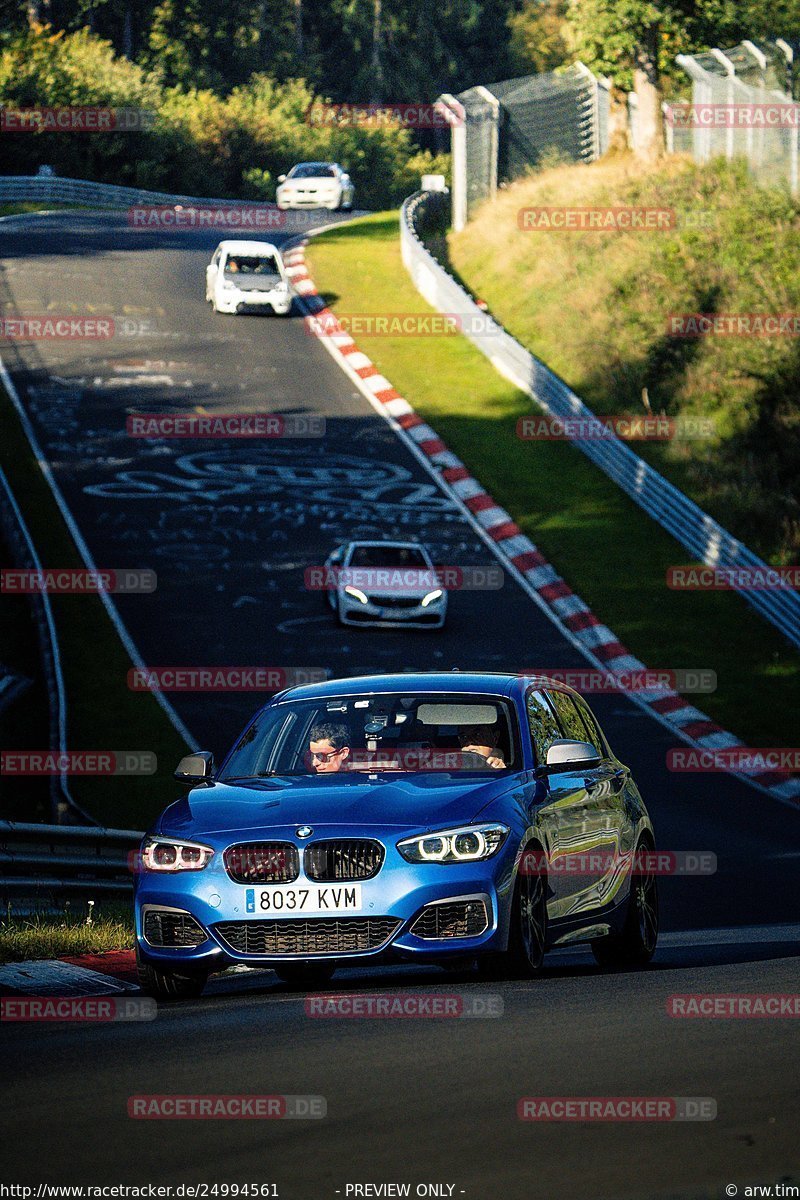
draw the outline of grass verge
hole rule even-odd
[[[587,166],[560,166],[512,184],[484,206],[464,230],[447,238],[451,266],[519,341],[557,372],[597,414],[643,414],[645,393],[653,412],[680,419],[703,419],[709,434],[660,442],[636,442],[633,448],[746,544],[775,564],[795,562],[800,551],[800,412],[797,401],[800,340],[790,332],[756,336],[746,331],[753,316],[800,313],[800,200],[777,188],[767,190],[748,175],[744,162],[699,165],[681,156],[647,169],[625,155]],[[663,229],[589,232],[540,228],[562,210],[594,209],[601,217],[608,209],[623,207],[666,214]],[[733,329],[704,336],[671,336],[669,330],[687,314],[709,314],[738,320]]]
[[[134,936],[131,905],[115,904],[106,905],[101,913],[88,924],[86,915],[71,913],[67,907],[61,915],[7,916],[0,918],[0,963],[59,958],[58,957],[133,948]]]
[[[517,419],[531,413],[531,399],[508,384],[466,339],[459,337],[359,337],[358,345],[440,435],[550,559],[574,589],[650,668],[712,668],[718,673],[718,691],[698,698],[698,705],[714,719],[755,746],[795,745],[800,675],[800,656],[735,593],[674,592],[664,586],[667,567],[687,560],[684,551],[576,449],[562,442],[522,442],[515,433]],[[309,248],[310,271],[321,293],[338,313],[429,313],[401,263],[397,213],[381,213],[315,237]],[[538,651],[520,632],[520,663],[535,666]]]
[[[145,776],[71,777],[71,790],[76,800],[102,824],[141,830],[165,807],[164,782],[185,750],[184,742],[150,692],[134,693],[125,686],[130,660],[98,596],[94,595],[55,595],[51,596],[67,696],[67,733],[69,750],[147,750],[155,753],[159,766],[155,774]],[[43,565],[61,568],[82,568],[83,564],[46,481],[37,465],[7,392],[0,385],[0,459]],[[47,778],[8,777],[3,780],[4,814],[20,820],[41,818],[41,808],[50,791]],[[26,739],[12,748],[43,749]],[[11,724],[3,736],[3,745],[10,749]],[[14,728],[14,736],[25,739],[27,731]]]

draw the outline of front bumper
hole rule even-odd
[[[219,312],[234,313],[247,310],[258,311],[271,311],[278,315],[285,315],[289,312],[292,302],[291,292],[274,289],[267,291],[245,291],[238,288],[232,289],[219,289],[216,294],[216,306]]]
[[[282,210],[293,209],[315,209],[336,210],[341,202],[341,194],[338,190],[334,192],[295,192],[277,193],[276,200],[278,208]]]
[[[434,602],[425,607],[419,603],[412,606],[399,606],[383,603],[379,600],[370,600],[365,604],[340,592],[338,596],[338,610],[340,619],[344,625],[358,626],[387,627],[401,625],[428,628],[440,628],[444,625],[447,611],[447,600]]]
[[[367,949],[293,953],[247,953],[236,949],[221,925],[234,922],[238,931],[244,922],[283,921],[300,922],[327,921],[331,924],[352,918],[293,917],[282,914],[248,914],[246,892],[251,885],[236,884],[226,875],[220,853],[205,870],[170,876],[148,872],[137,876],[135,903],[136,935],[141,958],[157,965],[191,965],[217,971],[233,963],[271,966],[282,962],[335,961],[341,964],[390,959],[439,960],[505,949],[515,854],[507,842],[498,855],[484,862],[449,864],[409,864],[402,859],[391,840],[380,838],[386,847],[386,860],[380,872],[372,879],[361,881],[362,909],[352,917],[385,919],[393,924],[385,939]],[[187,911],[201,928],[205,940],[192,947],[167,947],[151,945],[144,936],[144,918],[148,908]],[[439,936],[435,920],[428,919],[411,932],[423,909],[443,902],[479,901],[485,906],[486,920],[477,922],[482,931],[468,936]],[[310,882],[301,874],[296,884],[306,886]]]

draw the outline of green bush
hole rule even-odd
[[[9,106],[101,105],[152,110],[156,119],[148,133],[23,133],[3,135],[9,173],[32,174],[45,162],[59,174],[202,196],[274,199],[272,181],[299,160],[339,160],[350,172],[356,186],[356,205],[371,208],[397,203],[418,186],[422,172],[448,173],[448,159],[418,149],[409,130],[396,125],[350,126],[312,123],[308,113],[319,99],[304,80],[296,79],[280,83],[259,72],[224,97],[209,89],[164,88],[158,75],[115,55],[111,44],[83,29],[73,34],[55,33],[45,26],[7,38],[0,55],[0,103]]]

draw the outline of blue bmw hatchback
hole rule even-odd
[[[137,956],[143,989],[165,1001],[199,995],[209,974],[236,963],[273,968],[284,981],[308,987],[328,981],[337,968],[397,960],[451,963],[475,959],[487,972],[530,978],[541,971],[544,954],[552,946],[588,941],[602,966],[646,964],[656,948],[658,921],[653,828],[631,773],[615,756],[585,700],[569,688],[543,678],[457,672],[370,676],[288,689],[261,708],[218,769],[206,751],[185,757],[175,775],[191,790],[167,808],[142,844],[135,890]]]

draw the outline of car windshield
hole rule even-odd
[[[228,257],[225,266],[225,273],[230,274],[265,276],[280,276],[279,266],[274,256],[270,255],[246,255],[236,254]]]
[[[400,546],[396,547],[377,545],[355,546],[350,559],[349,566],[360,568],[380,568],[427,567],[427,562],[423,553],[419,548],[410,546]]]
[[[288,178],[322,178],[335,177],[336,173],[334,166],[329,164],[315,163],[307,163],[295,166],[289,174]]]
[[[337,775],[345,779],[362,779],[371,775],[439,772],[448,774],[493,773],[519,768],[520,754],[509,707],[504,699],[483,695],[411,692],[334,697],[279,703],[260,712],[222,765],[219,777],[222,781],[277,776]]]

